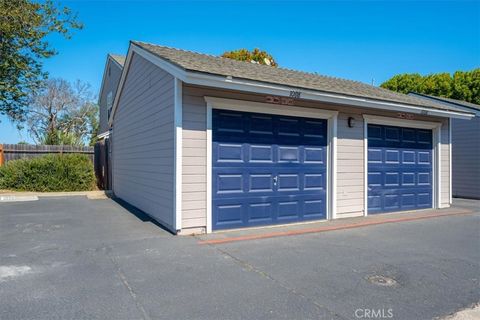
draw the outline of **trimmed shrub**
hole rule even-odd
[[[0,189],[5,189],[23,191],[37,191],[41,192],[52,191],[87,191],[95,189],[95,177],[92,163],[86,155],[74,154],[53,154],[35,158],[10,161],[0,168]]]

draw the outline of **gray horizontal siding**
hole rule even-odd
[[[107,58],[108,60],[103,81],[103,85],[101,89],[99,100],[99,132],[102,133],[108,131],[108,115],[107,100],[107,96],[111,91],[112,97],[116,97],[115,96],[119,81],[121,77],[122,69],[118,64],[113,62],[111,58]]]
[[[453,196],[460,197],[475,198],[480,199],[480,118],[478,117],[471,120],[464,120],[454,119],[452,123],[452,180]]]
[[[174,194],[173,190],[174,180],[174,78],[170,75],[134,53],[131,64],[119,101],[118,108],[114,119],[112,136],[113,178],[113,188],[115,195],[147,213],[168,228],[173,229],[174,221]]]

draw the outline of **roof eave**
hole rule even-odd
[[[354,106],[365,108],[369,108],[389,110],[399,112],[405,112],[425,115],[454,118],[469,119],[475,115],[473,114],[429,108],[367,98],[357,97],[292,87],[273,84],[230,77],[218,76],[196,72],[186,71],[185,74],[184,82],[190,84],[242,91],[265,94],[289,97],[292,91],[299,91],[302,99],[335,104]]]
[[[408,95],[423,99],[430,101],[434,101],[443,105],[448,106],[453,106],[456,108],[465,109],[469,111],[470,113],[474,113],[475,115],[480,117],[480,110],[474,108],[460,103],[456,103],[445,100],[440,97],[436,97],[423,94],[414,92],[409,92]]]
[[[128,71],[132,54],[134,53],[138,54],[183,82],[189,84],[225,89],[256,93],[289,97],[292,91],[300,91],[301,99],[342,105],[346,105],[367,108],[388,110],[392,111],[451,118],[470,119],[474,117],[474,114],[444,110],[398,103],[394,102],[358,97],[354,97],[340,94],[330,93],[262,82],[242,79],[186,70],[175,64],[162,58],[155,54],[141,47],[134,42],[131,42],[125,63],[109,121],[109,126],[112,125],[125,78]]]
[[[123,69],[124,65],[123,65],[118,61],[117,61],[113,55],[109,53],[108,55],[109,59],[110,59],[121,69]]]

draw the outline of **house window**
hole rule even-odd
[[[107,95],[106,103],[107,109],[107,113],[109,119],[110,115],[113,103],[113,94],[111,90]]]

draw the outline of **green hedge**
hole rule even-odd
[[[49,191],[86,191],[95,189],[95,178],[93,164],[86,155],[74,154],[57,155],[47,155],[35,158],[9,161],[4,166],[0,167],[0,189],[5,189],[23,191],[38,191],[42,192]]]

